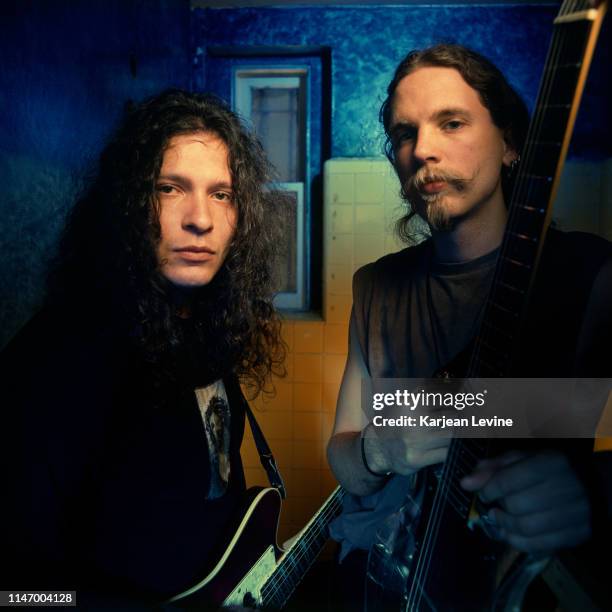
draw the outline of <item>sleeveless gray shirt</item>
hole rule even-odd
[[[353,318],[366,367],[373,378],[431,377],[435,371],[446,365],[469,344],[476,332],[493,276],[498,250],[467,262],[452,264],[435,262],[432,243],[430,239],[418,245],[384,257],[359,269],[353,277]],[[383,489],[369,496],[358,497],[349,494],[345,496],[342,514],[329,526],[332,537],[341,543],[341,559],[354,548],[368,549],[381,522],[389,515],[397,510],[410,487],[411,477],[396,475],[389,480]]]
[[[359,269],[353,279],[354,302],[352,315],[355,322],[359,341],[366,365],[372,377],[430,377],[435,371],[449,362],[467,346],[476,333],[494,271],[498,249],[474,260],[460,263],[440,263],[435,261],[432,241],[428,240],[418,245],[384,257]]]

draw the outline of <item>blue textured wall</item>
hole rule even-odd
[[[303,45],[325,45],[332,48],[333,109],[332,114],[332,156],[360,156],[381,155],[382,138],[377,119],[377,113],[395,66],[408,50],[443,41],[464,44],[484,54],[500,67],[531,107],[534,101],[557,9],[549,5],[507,5],[469,6],[467,2],[465,6],[363,6],[341,7],[327,6],[226,9],[197,9],[193,15],[194,42],[201,54],[196,57],[195,84],[200,89],[215,89],[216,84],[205,82],[206,45],[256,46]],[[609,114],[612,103],[609,90],[610,23],[608,19],[598,52],[577,128],[572,153],[582,157],[599,157],[612,155]]]
[[[550,35],[550,24],[556,11],[550,6],[513,7],[503,6],[474,7],[464,6],[396,6],[324,7],[319,6],[296,8],[222,9],[201,9],[194,12],[194,43],[205,51],[207,45],[255,46],[292,45],[323,45],[332,47],[332,156],[368,156],[381,154],[382,138],[377,115],[387,85],[398,62],[410,49],[444,41],[465,44],[485,54],[497,63],[528,101],[534,98]],[[196,85],[203,88],[215,86],[204,81],[204,55],[196,72]]]
[[[30,314],[40,299],[43,276],[67,210],[73,201],[77,176],[97,156],[103,141],[116,122],[128,100],[137,100],[171,85],[189,87],[191,78],[190,13],[188,0],[83,0],[73,1],[32,0],[1,3],[0,13],[0,182],[3,186],[0,210],[0,347]]]
[[[190,13],[188,0],[11,0],[0,3],[0,179],[3,189],[0,208],[0,347],[29,315],[40,298],[43,275],[77,185],[75,179],[96,155],[128,99],[137,100],[170,85],[205,89],[205,54],[192,51],[212,45],[258,46],[295,45],[329,46],[332,50],[332,156],[380,155],[382,138],[376,115],[395,64],[408,50],[442,40],[466,44],[484,53],[498,64],[529,103],[533,102],[551,30],[550,23],[556,11],[552,6],[387,6],[263,8],[257,9],[198,9]],[[607,20],[572,146],[574,155],[586,158],[611,155],[609,69],[611,18]]]

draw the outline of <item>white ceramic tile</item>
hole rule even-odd
[[[354,208],[351,206],[338,205],[331,207],[331,231],[334,233],[353,233],[353,218]]]
[[[355,253],[354,264],[362,263],[361,264],[370,262],[378,259],[385,254],[385,239],[383,233],[379,234],[357,235],[353,236],[354,242]]]
[[[385,176],[382,174],[363,173],[355,175],[355,204],[369,204],[382,206],[384,202],[384,192]]]
[[[331,204],[353,204],[355,195],[354,190],[354,174],[333,174],[329,176],[328,183],[328,188],[331,193]]]
[[[328,267],[327,280],[327,291],[332,295],[346,295],[350,296],[352,292],[352,271],[350,265],[331,265]]]
[[[355,206],[355,221],[354,230],[355,234],[384,234],[385,220],[384,209],[379,206],[373,205],[368,205],[364,204]]]
[[[353,254],[353,235],[346,233],[348,234],[332,234],[328,243],[327,261],[329,265],[340,264],[349,264],[352,262]]]

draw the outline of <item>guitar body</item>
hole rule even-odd
[[[234,525],[234,531],[216,565],[206,577],[192,587],[168,601],[186,609],[216,609],[234,606],[255,609],[281,609],[285,604],[305,574],[312,565],[328,539],[327,525],[340,512],[344,491],[338,486],[317,512],[293,540],[286,550],[281,550],[275,542],[281,507],[281,495],[276,488],[253,488],[248,491],[244,511]]]
[[[366,590],[366,612],[453,610],[491,610],[500,581],[501,567],[507,563],[508,550],[506,546],[489,538],[481,528],[467,529],[465,519],[451,504],[436,505],[436,492],[438,488],[438,477],[433,469],[423,470],[419,503],[410,497],[397,516],[390,519],[396,525],[389,525],[388,537],[392,531],[395,541],[377,541],[370,552]],[[436,537],[431,538],[432,521],[424,519],[437,515]]]
[[[427,546],[427,521],[420,521],[418,529],[418,541],[423,545],[414,559],[412,574],[409,578],[406,591],[408,598],[406,609],[423,610],[482,610],[488,607],[488,602],[492,601],[496,586],[497,562],[502,551],[495,541],[489,540],[481,529],[466,529],[465,524],[448,504],[441,508],[438,536],[432,546]],[[434,504],[436,483],[431,471],[429,471],[426,494],[426,515],[431,516],[434,511]]]
[[[180,606],[216,609],[226,605],[251,606],[260,599],[258,591],[251,592],[250,587],[257,589],[257,585],[274,570],[276,563],[282,552],[276,545],[276,535],[281,505],[281,496],[276,488],[250,489],[248,493],[251,501],[247,509],[223,555],[213,570],[199,583],[184,593],[173,598],[171,602],[180,601]]]

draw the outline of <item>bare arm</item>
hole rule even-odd
[[[370,379],[358,339],[355,321],[352,315],[349,338],[349,351],[338,400],[334,430],[328,446],[328,460],[334,474],[340,483],[347,491],[360,496],[371,494],[380,489],[386,481],[386,473],[409,475],[426,466],[442,462],[446,456],[450,439],[444,432],[415,431],[411,428],[405,428],[402,434],[382,435],[369,425],[368,412],[361,407],[361,381]],[[362,436],[364,440],[363,454],[361,444]]]
[[[384,474],[390,470],[378,445],[378,439],[369,437],[364,441],[366,457],[371,470],[379,472],[382,476],[375,476],[368,471],[363,462],[361,446],[362,431],[367,425],[368,421],[365,413],[361,408],[361,380],[368,380],[369,376],[358,340],[354,318],[351,316],[349,339],[349,350],[338,399],[333,433],[327,448],[328,461],[334,474],[342,486],[348,491],[356,495],[363,496],[379,490],[386,481]]]

